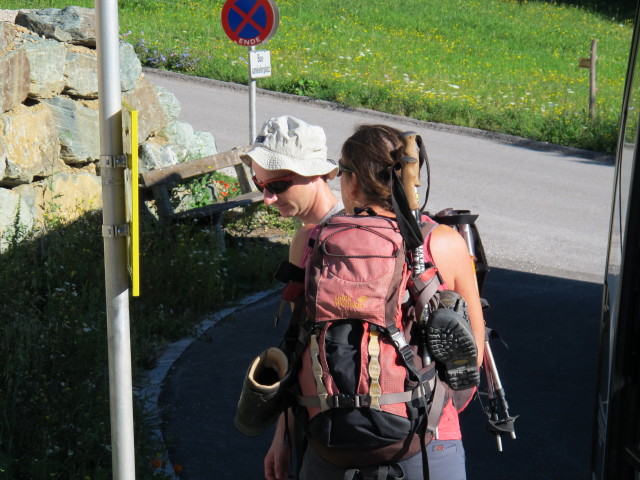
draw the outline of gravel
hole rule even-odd
[[[32,9],[10,10],[4,10],[0,9],[0,21],[5,21],[9,22],[14,23],[17,15],[20,11],[26,11],[24,12],[33,11]]]

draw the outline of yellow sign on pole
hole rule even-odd
[[[139,296],[140,286],[139,257],[139,202],[138,179],[138,111],[123,103],[122,117],[123,133],[123,150],[127,157],[127,167],[124,173],[125,183],[126,216],[129,229],[127,254],[128,262],[128,268],[131,279],[131,290],[134,297]]]

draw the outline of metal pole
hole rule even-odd
[[[252,78],[251,65],[251,52],[255,51],[255,46],[251,46],[248,53],[249,59],[248,63],[249,85],[249,116],[250,120],[249,145],[253,144],[255,140],[256,136],[256,81]]]
[[[135,480],[135,470],[131,360],[126,245],[126,221],[124,175],[125,161],[122,138],[122,114],[120,82],[118,5],[117,0],[95,0],[96,17],[99,93],[100,144],[101,149],[100,172],[102,184],[104,253],[109,372],[112,455],[113,478],[117,480]]]

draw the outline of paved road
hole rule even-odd
[[[519,479],[588,479],[592,408],[594,395],[597,334],[613,167],[588,153],[507,138],[465,134],[402,118],[341,109],[332,105],[261,93],[258,98],[258,122],[275,115],[289,113],[326,127],[331,156],[337,157],[339,145],[357,123],[382,122],[419,132],[428,142],[433,178],[430,211],[445,207],[468,208],[480,214],[479,225],[492,268],[482,293],[493,305],[487,315],[488,324],[502,333],[510,348],[493,347],[513,413],[522,415],[517,424],[518,440],[505,440],[504,452],[497,453],[491,437],[482,431],[483,415],[479,404],[472,404],[462,418],[470,480]],[[244,372],[251,359],[265,347],[276,343],[282,332],[274,329],[271,319],[278,299],[274,295],[236,311],[212,326],[172,362],[161,388],[162,432],[169,443],[171,460],[184,466],[183,479],[261,479],[261,462],[269,440],[269,433],[251,440],[234,431],[232,421]],[[181,118],[200,130],[212,131],[222,151],[248,142],[247,90],[213,82],[147,72],[152,81],[174,91],[184,107]]]
[[[590,152],[554,148],[548,145],[524,141],[509,136],[489,136],[484,132],[441,127],[396,116],[383,115],[369,111],[344,109],[328,102],[320,102],[289,95],[276,95],[260,90],[256,101],[258,127],[269,117],[290,114],[324,127],[327,135],[330,157],[339,158],[340,145],[352,133],[354,126],[363,123],[388,123],[401,129],[417,131],[426,141],[432,172],[432,186],[428,208],[432,213],[447,207],[470,209],[480,215],[478,222],[492,264],[527,272],[551,273],[567,277],[599,281],[603,278],[604,252],[608,228],[609,206],[612,194],[613,165],[593,160]],[[208,130],[214,135],[220,152],[249,142],[248,95],[246,87],[180,75],[146,70],[148,77],[156,84],[166,87],[177,96],[182,105],[181,120],[191,124],[197,130]],[[460,134],[461,130],[474,135]]]
[[[468,480],[588,480],[594,398],[598,316],[601,288],[599,284],[494,268],[488,276],[483,294],[493,304],[487,316],[488,324],[499,331],[508,344],[509,350],[497,343],[492,347],[512,413],[520,416],[516,422],[517,440],[504,439],[504,452],[497,452],[493,438],[483,431],[485,417],[478,401],[473,402],[460,417],[467,458]],[[272,320],[278,298],[273,295],[240,310],[220,321],[189,346],[172,366],[162,385],[162,432],[169,445],[170,459],[184,468],[181,480],[258,480],[262,478],[262,460],[270,442],[271,430],[255,438],[243,437],[233,426],[236,405],[246,367],[261,350],[278,343],[283,330],[274,328]]]

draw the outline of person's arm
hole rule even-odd
[[[290,466],[291,456],[290,446],[286,437],[284,416],[283,412],[279,417],[275,433],[270,447],[264,461],[264,474],[266,480],[279,480],[288,478]],[[292,429],[293,416],[290,411],[285,414],[289,414],[289,428]]]
[[[467,303],[470,321],[478,352],[478,366],[482,365],[485,337],[485,325],[473,263],[467,246],[460,234],[448,226],[439,225],[432,234],[430,246],[433,259],[448,287],[458,293]]]
[[[291,455],[290,448],[286,438],[284,413],[279,416],[275,433],[270,447],[264,461],[264,472],[266,480],[278,480],[288,478]],[[308,224],[303,226],[295,233],[290,245],[289,254],[289,262],[297,266],[301,266],[301,262],[304,251],[308,241],[309,233],[315,225]],[[289,410],[289,428],[293,430],[294,419],[293,415]]]

